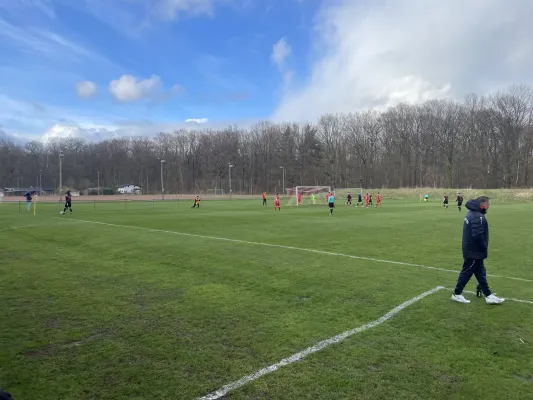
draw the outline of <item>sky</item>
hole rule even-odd
[[[246,127],[263,120],[282,121],[314,121],[325,113],[352,112],[371,108],[380,109],[403,102],[416,103],[432,98],[462,99],[469,93],[487,94],[518,84],[533,84],[533,23],[533,1],[522,0],[222,0],[0,0],[0,134],[17,141],[40,140],[70,136],[96,140],[120,136],[142,135],[149,136],[182,128],[219,128],[233,124]]]

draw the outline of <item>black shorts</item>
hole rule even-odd
[[[446,200],[442,203],[447,204],[448,204],[448,201]]]
[[[71,201],[66,201],[65,203],[65,207],[67,208],[71,208]]]
[[[334,208],[334,203],[328,203],[329,207],[330,208]]]

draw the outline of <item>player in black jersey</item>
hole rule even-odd
[[[463,195],[462,197],[461,193],[458,193],[456,201],[457,203],[458,210],[461,211],[462,207],[463,199]]]

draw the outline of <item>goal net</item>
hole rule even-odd
[[[207,192],[208,195],[224,195],[224,190],[219,188],[214,188],[212,189],[208,189]]]
[[[301,194],[301,205],[326,204],[326,194],[331,191],[330,186],[298,186],[293,188],[286,188],[288,199],[287,206],[298,206],[298,198]]]

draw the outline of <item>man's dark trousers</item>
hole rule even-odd
[[[465,287],[473,275],[475,275],[481,289],[486,297],[491,295],[492,293],[488,285],[486,277],[486,271],[483,259],[465,259],[463,265],[462,270],[459,276],[457,285],[455,289],[454,293],[458,295],[462,293]]]

